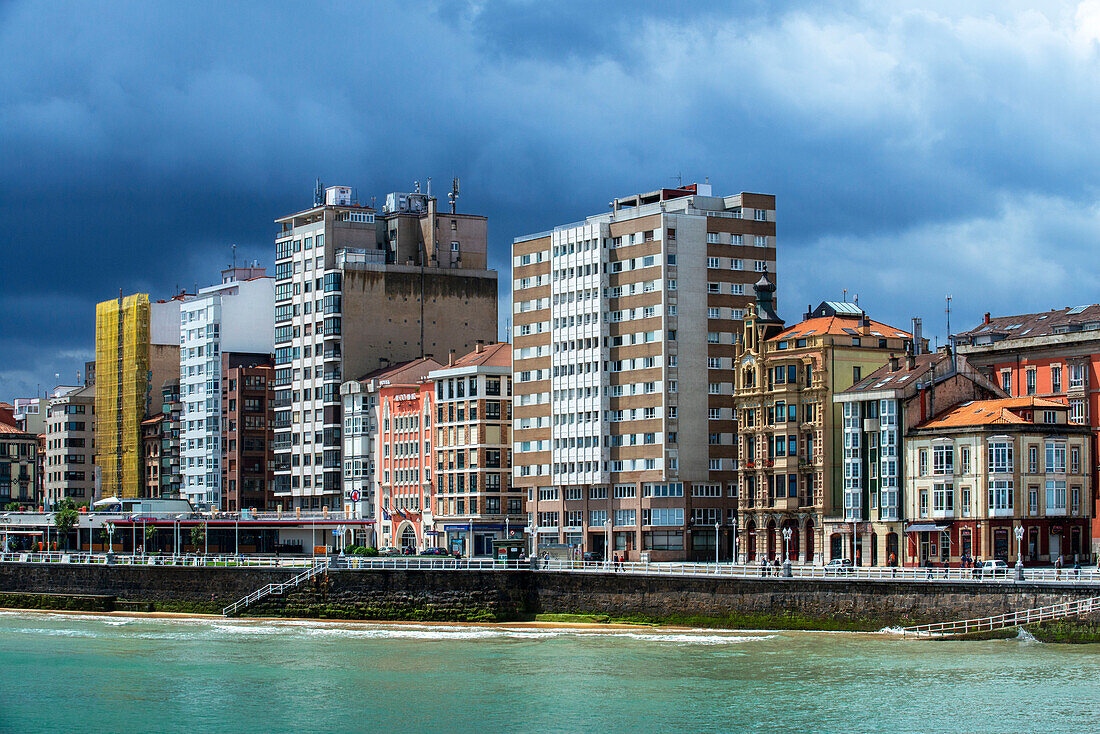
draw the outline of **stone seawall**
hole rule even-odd
[[[990,584],[897,581],[742,579],[516,571],[456,571],[332,570],[283,596],[266,599],[246,612],[250,615],[389,620],[502,621],[533,618],[537,614],[596,614],[612,620],[662,622],[712,626],[863,630],[995,615],[1098,595],[1099,588],[1084,585]],[[63,565],[0,563],[0,593],[26,601],[36,595],[93,595],[115,598],[116,608],[213,613],[269,583],[288,580],[300,570]]]

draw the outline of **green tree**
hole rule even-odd
[[[205,545],[206,535],[206,522],[192,527],[191,532],[191,544],[197,550]]]
[[[68,546],[68,534],[77,524],[79,520],[79,514],[74,503],[67,498],[60,501],[54,515],[53,521],[59,536],[64,539],[64,545]]]
[[[152,525],[147,525],[144,532],[145,543],[144,543],[146,552],[150,552],[149,547],[151,543],[156,537],[156,527]]]

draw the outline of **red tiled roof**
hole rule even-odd
[[[510,367],[512,363],[511,344],[504,342],[499,342],[484,346],[480,352],[476,350],[456,360],[454,364],[447,367],[473,366],[489,366]]]
[[[32,439],[35,436],[20,429],[16,426],[0,422],[0,434],[14,434],[24,436]]]
[[[359,378],[360,383],[371,380],[386,380],[392,383],[411,384],[421,381],[430,371],[444,367],[432,357],[422,357],[375,370]]]
[[[1016,412],[1025,409],[1057,409],[1068,410],[1068,406],[1061,403],[1034,397],[1018,397],[994,400],[972,401],[963,404],[919,426],[921,428],[963,427],[1004,424],[1031,424],[1034,420],[1026,420]]]
[[[812,318],[790,327],[767,340],[773,342],[787,338],[817,336],[825,334],[834,335],[848,334],[854,336],[861,336],[860,330],[861,318],[848,316],[828,316]],[[900,338],[904,339],[912,337],[909,333],[883,323],[868,319],[869,327],[869,336],[885,338]]]

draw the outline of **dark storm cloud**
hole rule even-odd
[[[410,187],[431,175],[438,192],[462,176],[462,207],[490,217],[491,256],[506,285],[510,238],[602,210],[612,196],[708,176],[719,192],[770,191],[779,196],[780,301],[790,319],[807,303],[855,290],[876,318],[901,325],[922,312],[933,332],[939,328],[944,294],[955,296],[955,325],[971,323],[985,310],[1008,312],[1097,300],[1091,253],[1097,230],[1100,3],[1049,4],[1041,14],[1022,3],[728,3],[722,4],[533,2],[351,5],[143,3],[79,4],[11,2],[0,6],[0,204],[6,241],[0,279],[0,400],[26,394],[79,367],[92,347],[94,304],[123,290],[161,297],[213,281],[235,242],[240,257],[271,264],[273,218],[309,204],[314,179],[356,186],[364,198]]]

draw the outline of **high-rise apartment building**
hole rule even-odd
[[[162,405],[162,386],[167,382],[178,382],[180,366],[180,304],[187,296],[181,295],[167,301],[150,302],[148,294],[136,294],[96,304],[96,387],[95,396],[97,464],[100,468],[101,491],[104,497],[136,498],[141,496],[143,485],[143,460],[141,422],[148,416],[160,412]]]
[[[223,403],[224,381],[231,362],[239,364],[263,364],[269,362],[273,350],[274,310],[274,281],[260,267],[237,267],[223,270],[220,284],[199,290],[197,295],[184,302],[180,309],[180,391],[183,404],[181,450],[184,495],[196,506],[221,508],[223,504],[224,407]]]
[[[608,212],[546,232],[514,239],[513,250],[514,483],[528,492],[528,508],[540,543],[566,543],[578,550],[621,553],[634,560],[646,551],[651,559],[714,558],[719,528],[732,520],[736,500],[730,496],[735,476],[734,418],[730,406],[734,375],[733,350],[756,279],[776,272],[775,196],[749,193],[713,197],[709,183],[614,199]]]
[[[47,507],[54,507],[61,499],[70,499],[77,503],[90,503],[96,499],[94,495],[95,481],[95,439],[94,386],[83,387],[61,386],[52,391],[46,413],[46,453],[44,473],[45,501]]]
[[[393,364],[434,354],[471,351],[477,339],[494,342],[497,330],[497,273],[487,269],[485,217],[453,212],[440,212],[428,186],[428,193],[389,194],[381,212],[356,202],[349,187],[333,187],[317,192],[312,208],[276,220],[281,229],[276,236],[275,337],[276,371],[275,424],[276,502],[298,508],[351,507],[352,499],[342,496],[340,384],[346,379],[354,379],[382,366],[384,358]]]

